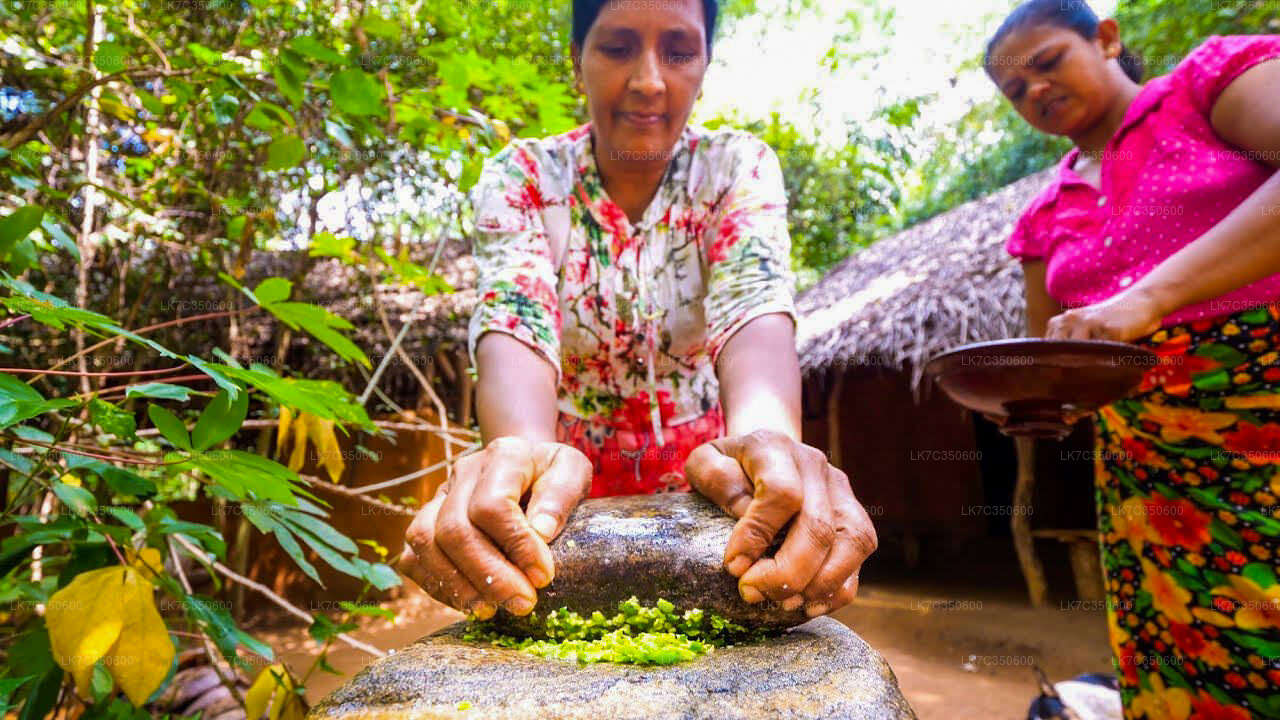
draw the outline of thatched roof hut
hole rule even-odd
[[[1024,335],[1025,301],[1021,264],[1006,253],[1003,246],[1021,212],[1050,180],[1049,169],[914,226],[851,256],[798,298],[797,344],[806,378],[806,435],[808,443],[825,448],[834,463],[853,477],[863,504],[874,510],[879,531],[902,536],[908,567],[919,557],[920,537],[946,533],[946,548],[992,529],[964,510],[976,507],[1035,508],[1040,537],[1086,536],[1093,509],[1075,489],[1088,481],[1092,463],[1065,462],[1063,457],[1088,457],[1084,452],[1038,458],[1031,441],[1012,443],[937,392],[921,392],[923,367],[932,356],[967,343]],[[1042,605],[1048,600],[1045,570],[1034,549],[1030,512],[1009,517],[1010,535],[1034,605]],[[1090,448],[1088,428],[1079,428],[1060,448]]]
[[[1015,221],[1034,196],[1047,184],[1050,170],[1024,178],[987,197],[962,205],[853,254],[796,299],[800,316],[797,343],[805,374],[857,364],[871,364],[911,370],[913,385],[918,384],[923,365],[931,356],[964,343],[1018,336],[1023,332],[1025,307],[1021,267],[1002,248]]]

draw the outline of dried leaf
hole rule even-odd
[[[135,567],[113,566],[83,573],[50,598],[46,619],[55,662],[71,673],[81,697],[90,698],[93,666],[100,660],[132,703],[139,708],[167,677],[174,654],[174,648],[163,620],[155,607],[152,584]],[[138,559],[148,564],[158,560],[158,551],[148,548],[156,553],[139,552]]]

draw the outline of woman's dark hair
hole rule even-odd
[[[1098,32],[1099,18],[1084,0],[1027,0],[1015,8],[1000,26],[987,44],[983,65],[990,69],[990,56],[994,46],[1015,30],[1042,25],[1049,25],[1071,30],[1088,40],[1096,39]],[[1142,58],[1123,45],[1118,61],[1126,75],[1136,83],[1142,83],[1145,68]]]
[[[656,0],[573,0],[573,26],[572,37],[574,42],[580,47],[584,45],[587,34],[595,22],[603,8],[610,2],[652,2]],[[719,6],[718,0],[701,0],[704,14],[707,56],[710,57],[713,37],[717,21]]]

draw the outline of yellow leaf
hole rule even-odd
[[[135,567],[113,566],[83,573],[50,598],[46,618],[55,662],[71,674],[81,695],[89,698],[93,666],[100,660],[135,707],[141,706],[167,677],[174,654],[174,648],[163,620],[155,606],[152,586]],[[149,554],[143,550],[138,559],[148,563]]]
[[[292,418],[292,412],[290,408],[282,405],[280,408],[280,415],[276,441],[278,458],[282,453]]]
[[[503,121],[495,118],[491,123],[499,138],[504,144],[510,140],[511,134],[509,126]]]
[[[126,555],[130,562],[130,566],[137,570],[144,579],[150,580],[163,574],[164,570],[162,555],[158,549],[150,547],[145,547],[135,553],[131,548],[127,551]]]
[[[287,465],[290,470],[298,472],[305,464],[308,441],[315,447],[318,463],[326,469],[333,482],[337,483],[345,467],[342,451],[335,434],[336,427],[333,420],[325,420],[306,412],[300,412],[295,418],[290,411],[286,422],[286,409],[281,407],[281,423],[278,430],[277,449],[278,455],[282,455],[287,444],[292,443],[292,450]]]
[[[63,475],[59,478],[59,482],[76,487],[82,487],[82,483],[78,477],[69,473]]]
[[[269,720],[302,720],[303,708],[300,699],[294,691],[294,683],[286,668],[280,663],[263,668],[245,695],[246,718],[258,719],[270,708],[268,716]]]
[[[122,607],[124,586],[128,569],[120,565],[90,571],[77,575],[68,585],[51,596],[47,606],[46,619],[54,661],[72,676],[81,697],[89,697],[90,683],[93,665],[107,654],[118,638],[124,623]]]
[[[130,568],[126,570],[126,591],[121,604],[124,624],[119,637],[110,654],[111,662],[106,667],[135,707],[140,707],[167,677],[175,652],[166,626],[155,605],[152,585],[137,571]]]
[[[293,450],[288,463],[289,469],[296,472],[301,469],[305,461],[306,438],[308,433],[307,429],[309,422],[309,413],[300,413],[291,426]]]
[[[338,443],[335,433],[335,426],[333,420],[324,420],[313,416],[308,426],[308,436],[316,449],[319,462],[328,472],[332,481],[337,483],[345,467],[341,449]]]

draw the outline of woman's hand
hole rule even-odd
[[[500,604],[515,615],[527,615],[537,602],[536,590],[552,582],[555,570],[548,544],[563,528],[569,515],[589,491],[592,475],[591,463],[577,448],[553,442],[531,442],[514,436],[494,438],[482,451],[458,461],[452,481],[421,509],[406,532],[406,546],[396,566],[437,600],[484,620],[492,616]],[[528,493],[527,510],[522,510],[520,500]]]
[[[1127,342],[1155,332],[1159,327],[1166,313],[1151,293],[1137,289],[1124,292],[1102,302],[1079,308],[1067,310],[1049,319],[1045,335],[1046,339],[1094,339]]]
[[[813,618],[852,602],[858,587],[858,572],[863,562],[877,548],[877,537],[869,517],[853,495],[847,475],[829,464],[824,453],[776,431],[758,431],[742,436],[719,439],[700,446],[690,454],[684,470],[692,487],[738,519],[725,550],[725,568],[739,580],[739,590],[745,602],[756,603],[767,597],[791,611],[804,605],[806,614]],[[774,557],[762,557],[770,544],[789,522],[786,538]]]

